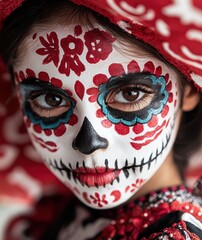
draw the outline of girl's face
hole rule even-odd
[[[113,35],[97,25],[90,29],[84,26],[72,25],[65,27],[55,27],[50,31],[36,30],[24,40],[17,62],[14,67],[19,99],[21,103],[27,128],[34,145],[46,164],[57,177],[68,186],[81,201],[91,207],[101,209],[114,207],[123,203],[132,197],[154,174],[165,160],[171,149],[177,132],[179,120],[179,88],[176,74],[163,63],[154,57],[146,56],[145,52],[134,54],[120,43]]]

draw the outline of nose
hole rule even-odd
[[[80,151],[82,153],[87,155],[92,153],[99,149],[105,149],[108,147],[108,143],[107,139],[100,137],[91,124],[87,117],[85,117],[81,128],[78,134],[74,140],[73,141],[72,145],[73,149]]]

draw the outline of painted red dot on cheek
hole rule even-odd
[[[36,39],[37,35],[37,33],[36,33],[34,34],[33,34],[32,38],[33,40]]]
[[[143,71],[149,71],[150,73],[154,73],[155,69],[155,67],[153,63],[154,62],[148,61],[149,62],[145,63]]]
[[[172,88],[172,82],[170,80],[169,82],[166,86],[166,90],[169,92],[171,92]]]
[[[173,93],[169,93],[168,103],[169,101],[169,103],[173,102]]]
[[[75,88],[75,91],[79,98],[82,100],[84,96],[85,88],[84,86],[80,81],[76,81],[74,88]]]
[[[51,83],[55,86],[59,88],[61,88],[63,85],[62,81],[59,79],[53,77],[52,79],[51,77]]]
[[[21,81],[25,79],[25,75],[21,70],[19,73],[19,77]]]
[[[137,134],[142,133],[144,131],[144,127],[143,124],[137,124],[139,123],[135,124],[133,128],[133,132]]]
[[[45,129],[44,132],[46,136],[51,136],[52,135],[52,131],[49,129]]]
[[[169,106],[165,105],[164,108],[161,113],[162,118],[165,118],[167,115],[169,111]]]
[[[121,64],[115,63],[113,65],[112,63],[109,67],[109,72],[111,76],[123,76],[121,75],[125,72],[123,66]]]
[[[37,124],[33,126],[34,131],[38,133],[42,133],[42,129],[40,125],[38,124]]]
[[[33,70],[32,70],[28,68],[29,69],[26,69],[27,78],[28,77],[36,77],[36,76]]]
[[[118,134],[123,135],[127,135],[128,134],[130,130],[128,126],[126,126],[121,123],[115,125],[115,130]]]
[[[74,114],[72,114],[69,121],[68,120],[68,124],[72,126],[76,124],[78,121],[78,117]]]
[[[158,122],[158,117],[155,115],[153,115],[151,120],[148,122],[148,126],[151,128],[153,128],[157,126]]]
[[[75,31],[75,35],[78,36],[82,34],[82,29],[80,25],[77,25],[74,30]]]
[[[60,126],[55,129],[54,128],[54,132],[55,136],[59,137],[63,135],[64,135],[64,134],[66,131],[66,126],[63,124],[60,125]]]
[[[49,81],[50,80],[49,75],[45,72],[40,72],[39,75],[39,79],[43,81]]]
[[[98,74],[94,76],[93,79],[93,83],[97,86],[98,86],[103,83],[107,82],[108,80],[107,76],[103,74]]]
[[[169,80],[169,74],[167,73],[164,77],[166,81],[166,84]]]
[[[105,116],[102,111],[103,110],[99,109],[96,111],[96,117],[101,118],[103,118]]]
[[[89,88],[91,89],[87,89],[87,91],[86,91],[88,95],[92,95],[87,99],[91,102],[95,102],[97,100],[97,96],[99,92],[97,88]]]
[[[107,119],[104,120],[100,123],[106,128],[110,128],[112,125],[112,123]]]
[[[128,65],[128,72],[140,72],[141,71],[139,66],[137,62],[133,60],[134,61],[131,61]]]
[[[159,66],[156,68],[155,74],[158,78],[159,77],[162,75],[162,68],[163,67]]]

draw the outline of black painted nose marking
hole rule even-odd
[[[84,154],[90,154],[99,149],[105,149],[108,147],[108,143],[107,139],[100,137],[93,127],[88,119],[88,118],[85,117],[84,121],[80,130],[78,134],[74,140],[72,144],[73,149],[77,150]]]

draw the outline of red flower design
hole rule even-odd
[[[15,77],[17,82],[18,81],[19,83],[23,81],[24,79],[34,77],[39,79],[42,81],[50,82],[53,85],[59,88],[61,88],[63,84],[61,80],[53,77],[51,79],[48,73],[42,71],[38,73],[38,76],[36,75],[34,71],[28,68],[25,72],[21,71],[19,73],[15,72]],[[63,124],[62,124],[55,129],[53,130],[45,129],[47,130],[42,130],[40,125],[38,124],[34,125],[33,126],[35,132],[40,133],[43,131],[48,136],[50,136],[52,133],[53,132],[55,136],[60,136],[64,134],[66,130],[66,126]],[[72,126],[76,124],[78,121],[78,117],[74,114],[72,114],[68,122],[68,125]],[[68,90],[63,90],[66,91],[68,95],[72,97],[72,93]],[[31,127],[31,123],[30,120],[26,123],[27,127]],[[76,102],[75,98],[74,101]]]
[[[113,63],[109,66],[108,70],[110,75],[110,77],[115,76],[122,76],[123,73],[128,72],[141,72],[148,71],[155,75],[159,77],[162,73],[162,69],[161,66],[155,67],[153,63],[150,61],[146,62],[143,68],[144,69],[141,69],[138,63],[134,60],[132,60],[127,66],[127,71],[125,71],[124,66],[123,68],[122,64],[117,63]],[[104,74],[98,74],[94,76],[93,81],[96,87],[92,87],[88,89],[86,91],[89,96],[90,94],[89,101],[92,102],[96,102],[98,97],[99,91],[99,86],[103,83],[107,82],[109,78]],[[130,127],[125,125],[121,123],[114,125],[115,131],[120,135],[126,135],[130,133]],[[96,113],[97,118],[103,118],[102,123],[104,127],[108,128],[112,127],[113,124],[107,119],[106,120],[106,116],[102,113],[101,108],[99,108]],[[169,77],[168,73],[164,76],[167,83],[169,79],[169,78]],[[134,125],[133,129],[137,129]],[[141,124],[137,124],[138,127]]]
[[[88,32],[84,35],[85,43],[86,47],[88,48],[88,52],[86,56],[87,61],[90,63],[96,63],[100,61],[101,60],[105,60],[109,55],[112,51],[112,43],[116,40],[110,34],[104,31],[100,31],[99,29],[95,29]]]
[[[103,207],[104,203],[105,205],[108,204],[107,200],[106,199],[106,195],[105,194],[101,196],[100,197],[99,193],[96,192],[95,195],[96,196],[90,195],[90,197],[93,201],[93,203],[98,204],[99,207]]]
[[[39,37],[39,39],[41,43],[44,47],[36,50],[36,53],[43,56],[47,55],[45,59],[43,60],[43,64],[47,64],[51,62],[53,62],[56,67],[58,66],[59,60],[59,43],[57,34],[54,32],[49,33],[51,34],[47,34],[47,41],[43,36]]]
[[[130,189],[130,192],[134,192],[136,190],[141,187],[141,186],[144,182],[145,180],[141,178],[139,179],[138,179],[134,182],[136,183],[134,183],[130,186],[128,186],[126,187],[125,192],[129,191]]]
[[[80,60],[78,56],[82,54],[84,47],[84,45],[81,39],[73,37],[74,36],[69,35],[65,38],[61,39],[61,46],[64,52],[64,54],[61,63],[59,67],[59,72],[68,76],[69,76],[70,72],[70,70],[73,70],[78,76],[85,70],[85,66],[83,64]]]
[[[89,101],[92,102],[92,103],[97,101],[97,99],[99,92],[99,85],[108,81],[108,77],[106,75],[102,74],[98,74],[94,76],[93,79],[93,83],[94,83],[96,87],[94,87],[87,89],[87,94],[92,96],[89,97]]]

